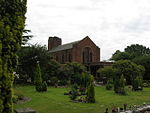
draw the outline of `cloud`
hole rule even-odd
[[[110,58],[113,53],[118,49],[123,50],[127,46],[134,43],[138,43],[147,46],[149,46],[148,42],[150,42],[149,34],[150,28],[150,10],[149,3],[150,5],[150,0],[43,0],[45,1],[37,0],[29,0],[28,3],[27,22],[28,28],[32,30],[33,35],[37,36],[30,41],[33,43],[39,42],[42,44],[47,44],[48,36],[56,36],[61,37],[64,43],[66,43],[81,39],[88,35],[101,49],[101,54],[102,59],[106,59]]]

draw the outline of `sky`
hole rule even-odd
[[[28,42],[32,44],[37,43],[43,45],[47,45],[49,36],[56,36],[62,38],[62,42],[63,44],[83,39],[84,37],[89,36],[94,43],[101,48],[100,57],[101,55],[101,60],[105,60],[109,59],[116,50],[122,51],[128,46],[132,44],[140,44],[150,48],[150,0],[28,0],[27,8],[26,21],[26,29],[29,29],[33,32],[31,33],[34,37]]]

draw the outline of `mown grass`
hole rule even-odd
[[[150,88],[144,88],[144,90],[142,91],[134,92],[128,91],[128,95],[124,96],[118,95],[113,92],[114,91],[109,91],[105,90],[105,87],[97,87],[95,88],[96,98],[96,103],[92,104],[86,103],[79,103],[71,102],[68,96],[64,95],[64,92],[66,92],[69,90],[66,88],[55,88],[49,87],[47,92],[41,93],[36,92],[34,86],[18,86],[15,88],[15,92],[17,93],[21,93],[27,97],[31,98],[32,99],[30,102],[26,102],[23,104],[15,104],[14,107],[17,108],[25,108],[29,107],[34,109],[38,112],[36,113],[104,113],[106,108],[109,108],[109,111],[115,106],[123,107],[123,104],[128,104],[128,106],[133,105],[140,105],[144,103],[142,102],[150,103]]]

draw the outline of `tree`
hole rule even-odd
[[[21,46],[23,29],[24,29],[25,18],[26,8],[26,0],[0,0],[0,41],[0,82],[0,113],[12,113],[13,108],[12,107],[12,94],[13,90],[12,89],[12,85],[14,77],[13,72],[17,64],[17,58],[18,58],[16,53],[20,47]]]
[[[137,76],[133,81],[133,86],[132,84],[133,88],[134,91],[141,90],[142,90],[143,86],[143,79],[139,76]]]
[[[90,103],[95,103],[95,92],[94,85],[93,81],[94,79],[91,75],[91,81],[88,87],[87,92],[87,102]]]
[[[140,56],[146,55],[150,55],[150,49],[145,47],[145,46],[137,44],[132,44],[131,46],[127,46],[125,49],[125,52],[127,52],[134,55],[135,57]]]
[[[127,52],[118,52],[112,56],[111,60],[116,60],[114,61],[123,60],[130,60],[131,59],[131,55]]]
[[[19,72],[20,78],[20,79],[24,79],[26,80],[29,78],[31,78],[32,82],[34,78],[33,74],[34,76],[34,71],[36,66],[36,62],[39,61],[41,67],[41,71],[43,80],[46,80],[48,75],[47,76],[48,72],[46,72],[50,69],[48,69],[49,67],[49,63],[50,63],[52,58],[51,58],[50,54],[49,54],[47,49],[46,46],[43,46],[35,44],[36,45],[26,46],[21,48],[18,52],[19,59],[19,63],[18,67],[16,71],[17,71],[18,74]],[[27,78],[24,78],[25,77]]]
[[[106,66],[106,67],[98,69],[98,71],[97,71],[99,74],[99,78],[101,78],[101,79],[105,77],[106,77],[106,80],[112,79],[114,74],[114,70],[113,70],[112,66]]]
[[[76,84],[80,85],[80,81],[82,72],[86,72],[86,70],[85,66],[84,66],[81,64],[74,62],[70,63],[67,63],[66,65],[69,70],[70,76],[70,80],[71,84],[77,83]]]
[[[22,45],[26,45],[29,40],[34,36],[32,35],[27,34],[32,32],[30,31],[32,30],[28,30],[24,29],[23,32]]]
[[[150,80],[150,56],[140,56],[142,57],[138,57],[134,59],[133,58],[133,62],[137,63],[136,64],[144,66],[145,70],[145,72],[143,78],[145,80]]]
[[[41,72],[40,65],[37,63],[35,70],[34,78],[34,82],[36,87],[36,91],[40,92],[42,88],[42,81]]]
[[[123,52],[122,52],[118,50],[112,55],[111,59],[116,61],[121,60],[133,60],[133,59],[138,57],[141,56],[150,55],[150,49],[142,45],[137,44],[133,44],[131,45],[126,47]]]
[[[36,91],[40,92],[47,91],[47,83],[42,81],[41,71],[40,66],[38,61],[37,64],[35,68],[34,78],[34,82],[36,87]]]
[[[34,81],[35,85],[42,84],[42,82],[41,71],[40,66],[38,62],[35,69],[34,77]]]
[[[126,80],[127,80],[127,84],[132,84],[133,80],[137,77],[135,76],[143,76],[144,71],[144,67],[140,65],[138,65],[128,60],[122,60],[115,62],[113,65],[113,69],[117,70],[116,71],[115,74],[117,71],[117,76],[121,76],[123,74]]]

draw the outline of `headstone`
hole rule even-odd
[[[31,108],[22,108],[21,109],[17,109],[16,108],[15,113],[36,113],[36,111]]]

